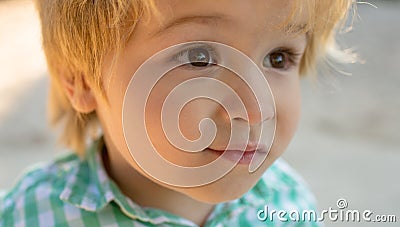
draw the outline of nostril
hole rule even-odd
[[[263,121],[266,121],[274,119],[276,114],[275,112],[275,108],[271,107],[269,108],[266,109],[268,110],[263,111],[263,115],[262,117]]]
[[[255,97],[255,94],[248,94],[244,91],[239,94],[228,94],[220,101],[218,109],[216,109],[216,113],[223,119],[228,122],[234,120],[242,120],[250,123],[251,124],[258,124],[265,121],[275,119],[275,109],[274,100],[272,96],[264,93],[259,97]]]
[[[275,113],[272,109],[271,111],[266,111],[255,113],[249,113],[247,122],[248,121],[251,124],[257,124],[274,119],[275,115]]]
[[[270,107],[263,110],[257,109],[259,108],[246,109],[247,112],[246,112],[245,116],[240,115],[236,115],[236,116],[231,118],[231,120],[240,120],[245,121],[252,125],[255,124],[259,124],[263,122],[273,120],[275,117],[275,109],[272,107]]]

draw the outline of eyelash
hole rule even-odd
[[[272,55],[273,54],[279,54],[279,53],[283,54],[287,56],[288,64],[289,64],[287,67],[283,68],[276,68],[270,67],[274,70],[283,71],[288,71],[295,67],[299,65],[300,62],[299,62],[302,55],[303,54],[299,52],[294,49],[285,47],[282,47],[275,49],[266,55],[263,60],[263,64],[262,64],[264,67],[264,59]]]
[[[212,46],[206,45],[199,45],[197,46],[193,46],[189,47],[184,50],[173,56],[173,60],[182,64],[181,66],[189,70],[201,70],[208,69],[211,67],[218,65],[218,56],[215,50]],[[270,69],[280,71],[288,71],[297,66],[298,66],[302,54],[294,49],[285,47],[281,47],[275,49],[269,53],[263,58],[262,65],[265,69]],[[190,58],[184,55],[189,55],[189,51],[197,50],[196,49],[202,50],[200,49],[206,50],[209,54],[211,58],[207,65],[201,66],[195,66],[188,60],[182,60],[181,57]],[[283,54],[288,57],[284,59],[288,61],[289,65],[284,68],[265,67],[264,62],[265,58],[269,57],[274,54]]]
[[[209,68],[218,65],[218,55],[213,47],[208,45],[200,45],[196,46],[191,46],[182,51],[172,57],[174,61],[183,64],[180,66],[191,70],[204,70],[205,68]],[[192,51],[198,49],[203,49],[207,51],[210,54],[211,58],[208,65],[205,67],[193,66],[191,62],[189,60],[185,60],[179,59],[186,56],[187,55],[189,55],[189,51]],[[185,57],[189,58],[189,56]]]

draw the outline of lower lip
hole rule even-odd
[[[237,164],[249,165],[256,151],[248,151],[244,152],[239,150],[233,150],[223,151],[211,150],[210,148],[210,152],[211,151],[219,156],[220,156],[225,152],[227,153],[225,154],[224,154],[223,158],[227,158],[226,159],[236,163],[239,158],[239,162],[238,160]]]

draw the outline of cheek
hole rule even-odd
[[[100,121],[103,130],[104,136],[108,137],[113,143],[115,145],[119,148],[121,148],[121,144],[125,144],[124,139],[122,128],[122,102],[123,96],[121,99],[116,89],[109,89],[107,92],[108,103],[104,102],[98,102],[98,107],[96,111]]]
[[[133,74],[130,68],[121,63],[115,66],[117,70],[112,75],[106,72],[110,72],[110,66],[106,67],[103,73],[103,86],[107,100],[105,100],[100,97],[98,99],[98,106],[96,111],[102,126],[104,137],[106,137],[110,151],[111,150],[119,151],[121,155],[125,157],[129,160],[131,159],[130,154],[125,142],[125,138],[123,132],[122,112],[125,93],[131,78]]]
[[[277,147],[281,154],[292,138],[296,130],[298,123],[300,115],[301,105],[301,98],[299,80],[296,76],[293,79],[280,82],[282,83],[271,84],[271,88],[274,94],[276,106],[277,119],[276,134],[276,139],[274,143]]]

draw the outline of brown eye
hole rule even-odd
[[[273,52],[265,57],[263,61],[263,66],[267,68],[284,69],[286,69],[290,67],[290,55],[289,57],[288,53],[282,52]]]
[[[207,70],[214,66],[218,65],[218,54],[216,50],[213,46],[204,44],[202,45],[194,45],[179,52],[173,56],[172,55],[172,60],[180,64],[183,68],[181,69],[190,70]]]
[[[195,67],[205,67],[211,64],[212,63],[210,54],[208,50],[203,48],[196,48],[194,49],[188,50],[188,58],[191,65]]]

